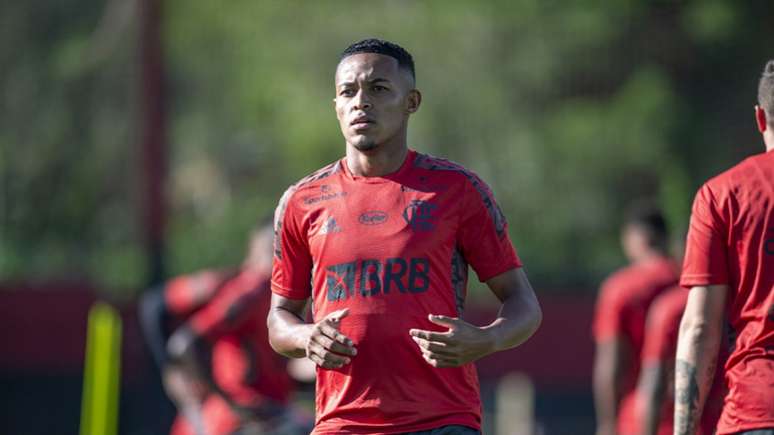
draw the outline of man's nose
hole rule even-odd
[[[364,90],[360,89],[353,100],[353,110],[364,110],[371,109],[372,105],[368,96]]]

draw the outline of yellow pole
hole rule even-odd
[[[116,310],[104,302],[96,302],[89,311],[81,416],[80,435],[117,435],[118,403],[120,385],[120,363],[122,330],[122,325],[120,317]]]

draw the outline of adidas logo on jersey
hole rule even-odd
[[[323,225],[320,230],[319,234],[325,234],[336,233],[341,232],[341,228],[338,226],[336,221],[334,217],[329,217]]]

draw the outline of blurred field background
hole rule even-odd
[[[413,149],[453,159],[478,172],[491,186],[510,223],[511,236],[543,305],[545,318],[541,331],[523,348],[479,363],[487,412],[495,412],[498,382],[509,373],[526,373],[535,385],[534,415],[541,433],[593,433],[590,375],[592,351],[589,327],[597,285],[606,274],[625,263],[618,241],[622,209],[635,198],[653,198],[663,207],[675,232],[684,230],[695,190],[706,178],[763,149],[752,119],[758,78],[765,61],[774,56],[774,4],[769,0],[624,0],[612,2],[508,1],[327,1],[313,2],[162,0],[27,0],[0,3],[0,384],[0,434],[77,434],[88,306],[96,299],[106,299],[121,309],[125,317],[120,427],[123,434],[160,434],[172,415],[134,321],[134,301],[153,282],[206,267],[237,264],[243,256],[248,228],[271,211],[287,185],[343,154],[344,146],[332,108],[333,74],[341,50],[356,40],[374,36],[398,42],[414,55],[423,104],[410,123],[409,144]],[[490,319],[495,299],[476,282],[470,294],[470,319]],[[487,432],[494,433],[494,416],[487,423]]]

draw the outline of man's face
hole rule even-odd
[[[261,228],[251,233],[248,245],[248,251],[243,266],[248,268],[255,269],[264,272],[271,271],[274,249],[273,245],[274,231],[272,225],[266,225]]]
[[[340,62],[335,75],[336,95],[334,100],[336,113],[342,133],[347,143],[362,151],[368,151],[390,140],[405,131],[408,116],[418,108],[420,95],[414,88],[413,80],[409,72],[399,68],[397,60],[388,56],[371,53],[361,53],[346,57]]]
[[[621,237],[622,248],[627,258],[631,261],[635,261],[642,256],[649,246],[649,241],[646,231],[638,225],[629,223],[625,225],[622,230]]]

